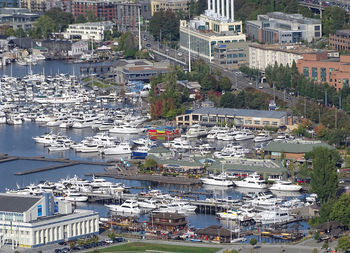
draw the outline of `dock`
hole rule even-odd
[[[93,175],[100,177],[108,177],[117,179],[132,180],[146,181],[162,183],[167,184],[171,184],[190,185],[201,184],[201,182],[199,179],[183,177],[175,177],[158,175],[140,174],[131,174],[109,173],[96,173]],[[88,177],[91,174],[87,174]]]
[[[76,160],[72,160],[65,158],[46,158],[42,156],[27,157],[23,156],[9,156],[6,154],[0,154],[0,163],[2,163],[19,160],[29,160],[36,161],[51,162],[55,162],[60,163],[60,164],[33,169],[28,170],[19,172],[16,172],[15,175],[24,175],[42,172],[71,166],[84,164],[85,165],[109,166],[111,166],[115,164],[111,162],[98,162],[90,161]]]

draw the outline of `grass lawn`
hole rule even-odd
[[[134,243],[129,243],[121,245],[114,246],[107,248],[99,250],[97,251],[102,252],[152,252],[152,250],[159,252],[170,252],[193,253],[214,253],[221,249],[219,248],[201,247],[183,246],[163,244],[156,244],[148,243],[136,242]]]

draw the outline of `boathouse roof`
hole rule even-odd
[[[333,147],[325,143],[321,142],[306,143],[302,142],[270,142],[267,146],[263,148],[264,151],[271,152],[275,152],[296,153],[307,153],[313,151],[314,148],[321,147],[326,147],[330,149],[334,149]]]

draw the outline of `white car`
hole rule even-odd
[[[182,53],[180,52],[177,53],[178,56],[182,56]]]

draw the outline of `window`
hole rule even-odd
[[[343,89],[345,87],[349,87],[349,79],[343,79]]]
[[[241,26],[240,25],[236,25],[235,28],[235,29],[237,32],[241,32]]]
[[[327,81],[326,78],[326,68],[321,68],[320,70],[321,80],[322,82],[326,82]]]
[[[308,67],[304,67],[303,69],[303,73],[305,77],[309,77],[309,68]]]
[[[277,126],[278,124],[278,122],[274,121],[272,123],[273,126]]]
[[[245,124],[250,125],[252,124],[252,120],[245,120]]]
[[[234,31],[234,25],[229,25],[229,31]]]
[[[258,120],[254,120],[254,124],[256,125],[260,125],[260,121]]]
[[[37,216],[40,217],[42,216],[42,205],[38,205],[37,210]]]
[[[263,125],[265,126],[270,125],[270,122],[268,121],[263,121]]]
[[[316,67],[312,67],[312,80],[316,80],[317,82],[318,78],[318,69]]]

